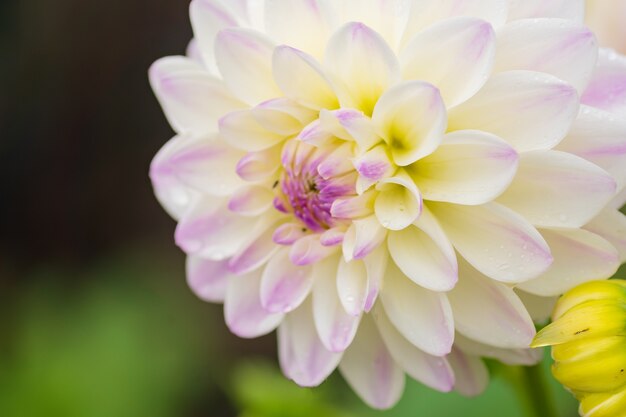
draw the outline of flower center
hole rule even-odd
[[[335,200],[355,193],[355,175],[345,174],[339,177],[325,176],[320,175],[320,167],[332,150],[314,147],[296,140],[287,143],[283,152],[282,163],[284,169],[279,181],[275,188],[277,195],[274,201],[275,208],[284,213],[291,213],[302,222],[305,227],[314,232],[321,232],[337,225],[342,220],[334,218],[330,211]]]

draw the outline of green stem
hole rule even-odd
[[[528,417],[558,417],[558,413],[552,400],[550,393],[550,388],[545,379],[543,370],[541,364],[525,367],[519,367],[515,369],[517,378],[515,385],[518,395],[523,402],[527,412]]]

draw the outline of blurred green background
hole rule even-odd
[[[151,158],[172,134],[150,90],[146,74],[150,63],[161,56],[182,53],[191,35],[186,0],[3,0],[0,4],[0,173],[0,417],[230,417],[471,416],[502,415],[520,417],[524,415],[501,368],[491,363],[494,375],[486,395],[472,399],[437,393],[411,381],[399,406],[385,413],[367,409],[336,374],[317,389],[301,389],[283,378],[277,367],[274,335],[255,340],[240,340],[226,331],[220,306],[200,302],[185,286],[183,256],[173,244],[174,225],[153,197],[147,175]],[[553,381],[551,392],[563,417],[576,416],[576,402]]]

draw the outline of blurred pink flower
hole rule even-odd
[[[336,367],[365,402],[376,408],[389,408],[402,396],[405,373],[435,389],[473,395],[484,389],[489,375],[480,357],[492,357],[508,363],[531,364],[539,358],[527,348],[535,333],[532,317],[575,283],[612,276],[625,252],[623,234],[615,236],[615,210],[602,211],[626,179],[626,70],[622,58],[600,50],[592,33],[582,25],[583,1],[429,0],[287,0],[247,1],[193,0],[190,7],[194,36],[187,57],[167,57],[156,62],[149,72],[152,86],[177,134],[155,157],[150,173],[158,200],[177,221],[176,242],[188,255],[187,272],[190,287],[204,300],[224,303],[226,323],[240,337],[256,337],[278,329],[280,363],[285,375],[304,387],[320,384]]]

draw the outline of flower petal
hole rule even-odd
[[[389,255],[387,249],[384,245],[381,245],[371,253],[363,259],[367,271],[368,287],[368,291],[365,302],[364,309],[365,312],[369,312],[375,304],[383,284],[383,280],[386,272]]]
[[[243,216],[250,216],[255,217],[260,215],[266,211],[272,206],[274,195],[269,188],[257,185],[248,185],[237,189],[229,201],[228,205],[228,209]],[[216,173],[221,171],[213,171],[213,176],[217,177]]]
[[[220,135],[227,143],[236,148],[251,152],[256,152],[266,150],[278,144],[284,140],[286,136],[265,129],[256,119],[251,110],[241,110],[229,113],[220,119],[219,124]]]
[[[288,136],[296,135],[302,130],[303,126],[308,124],[317,117],[317,113],[310,109],[306,108],[291,100],[286,98],[278,98],[263,102],[253,108],[252,113],[257,122],[267,130],[281,135]]]
[[[409,40],[417,33],[426,27],[442,20],[454,17],[468,17],[477,18],[488,22],[496,29],[506,22],[508,4],[508,0],[465,0],[461,2],[456,0],[412,0],[412,4],[411,14],[404,37],[405,42]]]
[[[428,207],[434,214],[457,250],[472,266],[491,278],[500,281],[510,283],[522,282],[536,277],[547,270],[553,260],[549,247],[537,230],[521,216],[503,206],[493,203],[477,206],[462,206],[443,203],[429,203]],[[480,235],[480,245],[476,244],[476,237]]]
[[[384,179],[377,184],[376,188],[379,192],[374,203],[374,208],[375,214],[382,226],[390,230],[401,230],[407,227],[415,221],[421,213],[423,207],[421,195],[414,183],[406,173],[400,171],[396,176]]]
[[[395,263],[402,272],[416,284],[433,291],[448,291],[453,288],[457,281],[457,267],[455,258],[451,259],[444,254],[430,236],[415,226],[410,226],[403,230],[390,233],[388,239],[389,252]]]
[[[239,26],[240,22],[236,14],[232,13],[220,0],[193,0],[190,4],[190,19],[194,34],[196,40],[204,63],[211,73],[217,74],[214,49],[215,39],[219,31],[226,28]]]
[[[597,66],[590,82],[581,99],[581,103],[617,114],[622,117],[626,116],[626,58],[611,50],[601,49],[600,52]]]
[[[386,91],[376,105],[372,120],[379,129],[383,138],[391,149],[392,158],[397,165],[406,166],[433,152],[440,145],[447,123],[447,116],[444,104],[438,90],[430,84],[420,81],[406,81]]]
[[[248,182],[256,182],[265,180],[274,174],[280,166],[280,159],[282,146],[280,145],[257,152],[249,152],[237,163],[236,170],[237,174],[243,179]]]
[[[249,241],[238,250],[229,261],[229,265],[230,271],[237,275],[241,275],[255,270],[263,265],[275,254],[279,247],[272,239],[276,223],[267,222],[265,229],[260,229],[257,233],[249,232]]]
[[[440,201],[468,205],[482,204],[491,201],[502,193],[510,184],[517,171],[518,163],[518,153],[501,139],[488,133],[477,131],[458,131],[445,135],[441,146],[432,154],[424,158],[409,168],[412,177],[425,200]]]
[[[361,23],[348,23],[339,29],[330,39],[326,52],[325,63],[336,85],[342,107],[356,108],[368,115],[372,113],[374,106],[383,92],[400,79],[399,65],[393,52],[378,33]]]
[[[337,272],[337,266],[340,261],[340,256],[333,256],[314,264],[313,275],[314,285],[312,294],[313,308],[313,315],[317,331],[323,345],[331,352],[343,352],[351,343],[355,336],[360,321],[361,315],[352,315],[347,313],[340,300],[336,282]]]
[[[523,283],[517,286],[527,292],[541,296],[556,296],[562,294],[575,286],[591,280],[607,279],[615,273],[620,264],[618,252],[609,242],[597,235],[588,231],[579,229],[545,229],[541,232],[549,246],[554,257],[554,262],[547,272],[535,279]]]
[[[313,387],[322,383],[332,372],[337,366],[341,358],[341,354],[328,351],[321,342],[315,330],[310,298],[296,310],[287,315],[278,329],[279,362],[283,373],[299,385],[305,387]]]
[[[461,334],[456,334],[455,339],[455,345],[466,354],[478,357],[483,357],[495,359],[508,365],[516,366],[520,365],[531,366],[540,362],[543,357],[543,350],[526,348],[514,349],[506,349],[480,343],[466,337]]]
[[[295,309],[303,302],[310,292],[313,283],[312,276],[312,268],[309,266],[303,267],[294,265],[289,258],[289,248],[282,248],[274,254],[264,269],[262,276],[260,290],[260,301],[263,308],[270,312],[289,312]]]
[[[611,174],[616,180],[619,186],[626,183],[626,165],[623,160],[626,156],[626,121],[608,112],[582,105],[580,114],[566,138],[556,147],[559,150],[577,155],[599,166]]]
[[[373,408],[380,409],[386,409],[392,407],[401,397],[404,389],[405,381],[404,373],[391,356],[370,316],[364,316],[354,341],[346,351],[342,360],[339,365],[339,369],[347,382],[366,404]]]
[[[220,80],[211,75],[204,69],[186,57],[167,57],[154,62],[149,71],[150,83],[172,127],[178,132],[192,132],[196,134],[203,134],[217,131],[217,121],[223,114],[245,107],[243,103],[233,97]]]
[[[186,272],[187,282],[189,286],[196,295],[203,300],[211,302],[223,302],[227,291],[229,281],[232,276],[229,270],[227,261],[215,261],[204,259],[194,256],[188,256],[186,262]]]
[[[580,227],[590,220],[610,201],[616,190],[615,180],[605,171],[593,164],[577,156],[558,151],[536,151],[522,154],[517,175],[507,190],[497,200],[522,215],[536,226],[551,227]],[[584,204],[581,204],[581,196],[584,196]]]
[[[296,265],[303,266],[315,263],[338,251],[338,248],[333,246],[326,246],[321,243],[319,234],[314,234],[305,236],[296,241],[291,247],[289,255],[291,262]]]
[[[354,259],[362,259],[377,248],[384,240],[387,234],[386,229],[381,226],[376,216],[373,215],[362,219],[354,220],[346,232],[342,245],[343,254],[346,261]]]
[[[248,104],[255,105],[266,100],[280,96],[280,91],[274,82],[272,72],[272,59],[274,44],[260,33],[247,29],[232,28],[220,31],[215,42],[215,53],[217,65],[226,85],[235,96]]]
[[[336,288],[339,299],[345,311],[352,316],[360,316],[363,311],[368,293],[368,283],[367,270],[363,261],[356,259],[346,262],[343,258],[339,261],[336,273]]]
[[[579,23],[562,19],[524,19],[507,24],[498,32],[497,45],[497,53],[495,63],[495,72],[500,72],[512,70],[530,70],[552,74],[574,86],[581,94],[591,78],[596,62],[598,51],[598,44],[592,32],[587,28]]]
[[[299,49],[307,51],[317,57],[321,57],[331,32],[331,16],[328,2],[324,0],[268,0],[265,9],[265,14],[266,27],[269,35],[280,44],[287,44]]]
[[[563,139],[569,130],[578,113],[579,102],[576,90],[568,84],[548,74],[525,71],[510,71],[494,75],[476,95],[462,104],[450,110],[448,131],[467,129],[476,129],[495,134],[505,140],[520,152],[541,149],[550,149]]]
[[[286,97],[314,109],[336,109],[339,105],[337,99],[328,79],[320,65],[314,58],[302,51],[286,46],[279,46],[273,52],[273,73],[275,81]]]
[[[239,250],[246,241],[251,230],[255,230],[256,226],[259,221],[255,218],[242,217],[228,210],[226,203],[220,200],[208,199],[204,198],[197,201],[178,223],[175,234],[175,239],[178,246],[187,253],[214,260],[222,260],[230,257]]]
[[[390,320],[402,335],[414,345],[425,352],[435,356],[442,356],[449,353],[453,343],[454,335],[454,323],[451,309],[446,294],[430,291],[420,287],[408,279],[393,263],[389,263],[384,280],[384,285],[380,294],[383,307]]]
[[[455,378],[455,390],[464,396],[471,397],[481,394],[487,387],[489,380],[489,372],[486,366],[480,357],[466,354],[458,348],[454,348],[447,359],[454,372]]]
[[[374,316],[379,331],[391,355],[398,365],[410,376],[420,382],[430,387],[439,391],[446,392],[451,391],[454,385],[454,375],[450,366],[445,358],[430,355],[418,349],[400,334],[389,320],[382,308],[377,308],[376,313]]]
[[[626,215],[612,208],[606,208],[583,228],[601,236],[608,241],[618,250],[620,258],[620,263],[626,262]]]
[[[541,0],[509,0],[509,21],[520,19],[541,18],[547,17],[567,19],[575,21],[579,23],[583,21],[585,5],[583,0],[553,0],[549,1]]]
[[[495,33],[490,24],[482,20],[471,18],[462,17],[444,20],[418,33],[403,50],[400,56],[403,78],[407,80],[420,80],[428,82],[438,87],[444,102],[448,108],[459,104],[471,97],[482,87],[491,73],[495,54],[496,38]]]
[[[226,323],[231,332],[240,337],[247,338],[255,338],[269,333],[275,329],[284,318],[284,314],[275,314],[269,313],[261,306],[259,298],[261,275],[258,271],[253,273],[241,276],[233,276],[229,279],[229,283],[224,303],[224,311]]]
[[[459,281],[455,287],[448,295],[454,316],[457,331],[476,341],[502,348],[527,348],[535,335],[535,328],[531,318],[523,304],[513,290],[507,286],[489,279],[481,274],[464,261],[459,261]]]

